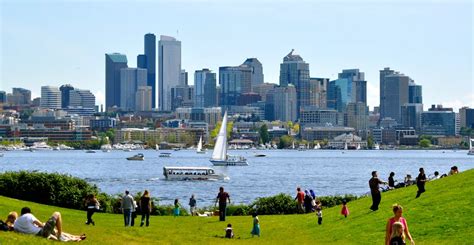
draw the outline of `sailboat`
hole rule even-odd
[[[295,149],[295,144],[293,140],[292,145],[292,149]]]
[[[196,153],[201,154],[205,154],[206,152],[206,151],[202,149],[202,136],[201,136],[197,146]]]
[[[159,145],[157,144],[155,144],[155,150],[158,151],[159,151]]]
[[[317,145],[314,146],[314,149],[321,149],[321,147],[318,141]]]
[[[374,150],[380,150],[380,147],[378,143],[375,143],[374,146]]]
[[[467,154],[470,155],[474,155],[474,139],[471,139],[470,137],[469,142],[469,150]]]
[[[218,166],[247,166],[248,164],[247,160],[241,156],[235,156],[227,155],[227,110],[224,115],[219,133],[216,140],[215,145],[212,156],[210,160],[213,165]]]

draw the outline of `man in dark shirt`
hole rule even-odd
[[[369,186],[371,191],[372,201],[372,206],[369,208],[374,211],[378,210],[378,207],[380,203],[381,199],[381,194],[379,188],[379,184],[388,184],[385,182],[380,180],[377,176],[377,172],[375,171],[372,172],[372,177],[369,181]]]
[[[219,216],[220,216],[219,220],[221,221],[225,221],[226,214],[226,210],[227,200],[230,204],[230,197],[228,193],[226,192],[224,192],[224,188],[222,187],[220,187],[219,192],[216,199],[216,205],[218,201],[219,203]]]
[[[417,185],[418,189],[418,191],[416,197],[417,199],[424,191],[425,193],[425,184],[427,180],[423,167],[419,169],[419,174],[416,180]]]

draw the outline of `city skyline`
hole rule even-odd
[[[129,6],[121,2],[111,6],[104,3],[83,3],[79,2],[60,4],[52,2],[31,3],[7,1],[2,3],[2,49],[0,90],[10,91],[12,87],[22,87],[32,90],[32,97],[40,97],[40,87],[46,85],[57,86],[68,84],[90,90],[96,95],[98,104],[105,104],[105,93],[104,54],[117,52],[127,55],[130,67],[137,67],[135,57],[143,52],[143,38],[146,33],[153,33],[157,36],[170,35],[182,42],[182,68],[190,72],[206,68],[217,72],[221,66],[231,66],[253,56],[262,62],[266,82],[279,84],[279,65],[283,57],[292,49],[309,63],[310,77],[327,77],[334,81],[343,69],[358,69],[365,74],[367,82],[367,100],[370,107],[379,106],[379,71],[386,67],[402,72],[423,87],[423,101],[426,109],[431,104],[440,104],[457,109],[464,105],[474,107],[474,91],[472,83],[472,2],[466,1],[430,3],[421,1],[414,3],[341,3],[335,4],[302,2],[290,10],[302,13],[298,18],[288,15],[284,0],[266,7],[265,2],[254,3],[256,9],[246,6],[247,2],[182,1],[177,3],[167,2],[152,3],[142,2]],[[93,27],[95,21],[114,17],[113,12],[129,8],[128,12],[123,12],[123,18],[111,23],[105,22]],[[202,2],[209,3],[205,6],[217,16],[207,17],[198,13]],[[145,13],[158,12],[151,17],[138,16],[138,10]],[[79,18],[81,11],[91,13],[88,19]],[[443,89],[447,82],[455,89]],[[352,14],[357,14],[358,18],[348,18]],[[265,7],[264,11],[258,11],[258,7]],[[135,20],[126,16],[137,16]],[[251,25],[256,31],[248,30]],[[254,21],[245,20],[251,16]],[[221,23],[213,23],[220,18]],[[31,62],[24,62],[35,57]],[[162,21],[168,18],[173,21]],[[25,68],[30,72],[22,72]]]

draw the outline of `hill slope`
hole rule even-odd
[[[416,200],[416,187],[414,186],[383,193],[380,208],[376,213],[369,210],[371,203],[370,197],[347,203],[351,214],[347,219],[340,215],[340,206],[323,210],[323,224],[319,227],[315,214],[297,215],[260,216],[262,237],[251,238],[252,218],[248,216],[240,217],[228,217],[227,222],[218,222],[218,217],[151,217],[151,227],[123,227],[123,217],[119,215],[97,213],[93,216],[97,226],[85,226],[86,215],[84,211],[71,210],[17,200],[0,196],[0,218],[5,219],[9,211],[14,210],[18,212],[24,206],[29,206],[39,220],[46,221],[53,211],[59,211],[63,214],[64,230],[74,234],[88,234],[84,244],[184,244],[199,243],[211,244],[236,242],[241,243],[289,244],[301,243],[306,244],[322,243],[327,244],[383,244],[386,220],[392,215],[391,204],[398,203],[404,207],[404,216],[407,220],[416,244],[472,244],[474,240],[474,230],[473,226],[474,216],[474,170],[470,170],[457,175],[426,183],[426,193]],[[18,234],[11,232],[0,232],[0,244],[51,244],[48,240],[33,236]],[[232,223],[236,237],[241,237],[232,241],[221,238],[227,223]]]

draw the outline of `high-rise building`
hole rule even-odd
[[[67,108],[70,104],[70,91],[74,90],[74,87],[69,84],[64,85],[60,86],[61,96],[61,108]]]
[[[258,84],[260,85],[253,86],[252,91],[260,95],[262,101],[266,102],[266,99],[268,92],[272,90],[272,89],[276,87],[276,84],[270,83],[264,83],[262,84]]]
[[[159,48],[159,67],[158,106],[159,110],[164,111],[168,111],[172,109],[172,102],[171,89],[174,87],[185,84],[180,84],[181,80],[180,78],[181,74],[181,42],[172,37],[162,35],[158,44]]]
[[[338,124],[338,112],[335,110],[322,109],[316,106],[305,106],[301,108],[300,115],[300,122],[303,127],[308,125],[315,126],[326,126],[330,125],[333,126],[337,126]]]
[[[204,69],[200,70],[196,70],[194,76],[194,107],[213,107],[217,106],[216,89],[216,74],[212,72],[208,69]]]
[[[444,108],[441,106],[436,107],[433,104],[429,110],[422,113],[421,118],[421,122],[422,134],[426,135],[437,136],[454,136],[456,133],[456,118],[455,114],[451,108]]]
[[[327,107],[327,88],[329,80],[328,78],[310,78],[310,105],[312,106],[316,106],[317,108],[326,109]]]
[[[301,106],[305,106],[310,105],[310,93],[309,82],[310,78],[309,69],[309,64],[304,61],[301,56],[293,54],[294,49],[290,53],[283,58],[283,63],[280,64],[280,86],[285,87],[290,84],[294,85],[296,90],[297,96],[297,116],[299,115],[299,111]]]
[[[6,103],[7,99],[7,96],[5,91],[0,91],[0,104],[2,104]]]
[[[422,86],[420,85],[416,85],[413,80],[410,80],[409,85],[409,103],[423,104],[422,95]]]
[[[31,91],[23,88],[12,88],[12,92],[10,95],[10,93],[6,95],[6,100],[9,104],[14,105],[23,105],[30,104],[31,102]]]
[[[241,65],[242,66],[233,66],[219,67],[219,83],[221,86],[221,106],[226,107],[234,105],[238,105],[239,97],[242,94],[251,92],[251,71],[252,71],[250,67]]]
[[[69,90],[69,102],[67,106],[62,108],[74,107],[91,108],[95,108],[95,98],[94,94],[89,91],[91,90],[72,89],[74,90]]]
[[[183,85],[188,85],[188,71],[187,73],[185,69],[182,69],[180,73],[180,84]]]
[[[120,69],[128,67],[127,62],[127,58],[125,55],[117,53],[110,54],[105,54],[105,58],[106,74],[105,73],[106,81],[106,110],[115,106],[120,108],[120,90],[121,92],[120,84],[121,86],[120,78],[121,74],[120,73]]]
[[[137,68],[140,68],[147,69],[147,56],[143,54],[139,54],[137,57]]]
[[[357,132],[363,131],[368,129],[368,108],[365,102],[352,102],[347,104],[346,108],[347,118],[347,124],[346,126],[356,129]]]
[[[156,37],[153,33],[149,33],[145,35],[144,40],[144,53],[146,57],[147,80],[147,86],[153,87],[152,88],[152,108],[156,108]]]
[[[459,109],[460,121],[460,127],[463,128],[470,128],[474,129],[474,109],[472,108],[467,107],[463,107]]]
[[[61,93],[58,87],[50,86],[42,86],[41,89],[41,98],[40,107],[44,108],[53,109],[60,109],[61,107]]]
[[[194,105],[194,86],[184,85],[179,85],[181,86],[173,87],[171,90],[171,95],[173,99],[172,106],[172,108],[173,112],[176,108],[183,107],[193,107]]]
[[[267,94],[267,103],[273,104],[273,117],[270,117],[274,120],[289,121],[295,121],[297,118],[297,95],[295,85],[289,84],[285,86],[276,87],[271,91]],[[270,99],[271,97],[271,101],[268,101]]]
[[[135,98],[136,99],[135,104],[135,111],[151,111],[152,109],[152,87],[150,86],[138,86]]]
[[[367,83],[365,80],[365,76],[364,72],[360,72],[359,69],[345,69],[342,71],[343,72],[338,74],[338,78],[341,79],[347,79],[353,84],[349,85],[351,88],[351,96],[350,96],[352,100],[351,102],[361,102],[367,104],[367,89],[366,85]]]
[[[258,85],[263,84],[264,82],[263,68],[261,62],[256,58],[247,58],[242,65],[245,65],[251,68],[251,85],[252,87]]]
[[[386,69],[380,71],[380,86],[381,84],[380,91],[381,96],[380,99],[380,119],[385,119],[383,118],[389,117],[396,120],[401,125],[401,107],[409,102],[409,90],[408,88],[410,79],[409,77],[397,72],[394,72],[388,68],[384,68]]]
[[[136,106],[135,104],[136,100],[136,95],[138,87],[143,86],[147,86],[147,70],[140,68],[122,68],[120,71],[120,80],[121,84],[120,99],[120,108],[123,110],[135,110]]]
[[[409,103],[404,105],[401,107],[401,124],[405,127],[410,127],[414,129],[418,132],[420,132],[421,128],[421,115],[423,111],[423,104],[413,103]]]
[[[353,103],[355,99],[354,100],[353,93],[353,83],[350,79],[346,78],[340,78],[329,82],[327,100],[327,105],[329,109],[334,109],[340,112],[344,112],[348,103]]]

